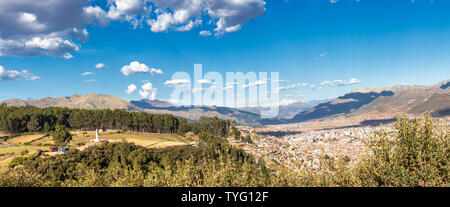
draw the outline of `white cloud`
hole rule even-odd
[[[106,66],[104,63],[99,63],[95,65],[95,68],[99,69],[103,69],[107,67]]]
[[[146,65],[137,61],[134,61],[129,64],[130,65],[125,65],[121,68],[121,72],[125,75],[127,76],[132,75],[138,73],[145,73],[149,72],[153,75],[158,74],[163,74],[163,72],[161,69],[151,68],[150,68]]]
[[[289,80],[284,80],[281,79],[277,80],[272,80],[272,81],[280,83],[283,82],[289,82]]]
[[[144,1],[140,0],[113,0],[111,1],[112,5],[110,6],[115,7],[120,14],[120,15],[131,16],[142,14],[148,9],[146,6]]]
[[[199,32],[199,36],[204,36],[202,37],[211,36],[212,35],[210,31],[206,30],[201,31]]]
[[[159,74],[163,74],[163,71],[160,69],[152,68],[151,67],[150,72],[152,75]]]
[[[215,24],[214,32],[217,36],[240,30],[245,23],[262,15],[265,11],[265,0],[259,0],[125,0],[108,0],[105,9],[99,6],[96,1],[86,0],[66,0],[62,1],[48,0],[1,0],[0,5],[0,56],[50,56],[66,58],[73,57],[71,53],[79,51],[80,45],[88,40],[89,34],[86,29],[87,25],[107,26],[112,21],[125,21],[130,23],[134,28],[143,27],[143,22],[147,22],[152,32],[164,32],[169,30],[180,31],[189,31],[196,27],[202,25],[203,19],[209,19],[208,24]],[[198,34],[202,36],[209,36],[212,32],[204,30]]]
[[[190,80],[186,79],[174,79],[172,80],[168,80],[164,82],[164,85],[166,85],[170,87],[177,87],[182,86],[188,84],[190,84]]]
[[[192,93],[196,94],[195,93],[203,92],[210,89],[215,89],[215,85],[211,85],[213,86],[202,88],[194,88],[192,89]]]
[[[146,73],[150,71],[150,69],[144,64],[142,64],[136,61],[134,61],[129,64],[130,65],[126,65],[121,68],[121,72],[125,75],[127,76],[132,75],[138,73]]]
[[[80,75],[85,76],[95,75],[93,74],[95,73],[90,72],[85,72]]]
[[[321,56],[318,57],[322,58],[328,55],[328,52],[325,52],[319,55]]]
[[[192,19],[197,19],[201,18],[205,11],[211,20],[211,24],[215,22],[216,26],[214,30],[218,36],[226,33],[238,31],[248,21],[262,15],[265,11],[265,0],[180,0],[173,0],[169,1],[165,0],[149,0],[159,9],[155,9],[156,19],[147,19],[147,24],[150,25],[153,32],[163,32],[173,28],[179,31],[183,31],[190,30],[197,25],[193,24]],[[200,34],[201,36],[210,34],[209,30]],[[171,12],[167,11],[169,8]]]
[[[0,65],[0,81],[4,81],[20,79],[31,80],[38,80],[41,78],[37,76],[36,76],[32,74],[27,70],[18,71],[16,70],[8,70],[4,68],[4,67]]]
[[[95,8],[90,10],[88,7],[89,0],[66,0],[62,1],[46,0],[23,0],[19,1],[15,0],[2,0],[0,3],[0,56],[44,56],[69,57],[70,53],[78,51],[79,47],[76,42],[85,42],[88,37],[88,33],[84,27],[93,22],[96,17],[93,17]]]
[[[355,78],[351,78],[348,82],[348,84],[357,84],[361,82],[359,80]]]
[[[246,88],[253,87],[267,84],[267,81],[269,80],[257,80],[257,81],[247,84],[246,84],[241,87]]]
[[[143,89],[139,91],[139,95],[140,94],[142,98],[147,99],[154,100],[156,97],[157,93],[157,89],[155,88],[153,88],[152,83],[148,82],[140,87]]]
[[[210,84],[211,82],[211,81],[206,79],[203,79],[196,81],[200,84]]]
[[[348,81],[338,80],[328,81],[328,80],[321,83],[320,85],[323,86],[327,87],[340,86],[352,85],[359,84],[360,82],[359,80],[355,78],[352,78]]]
[[[280,101],[279,100],[279,105],[282,106],[288,105],[298,102],[298,101],[291,99],[284,99]]]
[[[110,23],[110,19],[108,16],[107,12],[106,12],[98,6],[87,6],[89,7],[84,7],[83,10],[90,18],[91,20],[91,22],[95,23],[101,26],[105,26],[109,24]]]
[[[73,58],[73,55],[69,53],[66,53],[62,56],[66,59],[70,59]]]
[[[127,90],[125,92],[128,94],[130,94],[134,92],[137,88],[138,87],[134,84],[130,84],[127,88]]]
[[[141,86],[143,90],[147,90],[148,91],[152,89],[153,87],[151,82],[147,82],[147,83]]]
[[[291,89],[295,89],[300,87],[304,87],[308,88],[315,89],[315,86],[313,84],[303,83],[295,83],[297,84],[293,84],[286,86],[282,86],[278,87],[279,92],[280,91],[283,91]]]
[[[224,86],[223,90],[230,90],[234,89],[234,86],[239,84],[237,83],[239,82],[227,82],[225,88]]]
[[[94,79],[90,79],[88,80],[83,81],[87,83],[96,82],[96,80]]]

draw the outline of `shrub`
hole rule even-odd
[[[368,156],[362,159],[357,168],[357,174],[360,179],[364,181],[364,186],[448,186],[448,163],[450,154],[448,149],[449,139],[448,127],[443,129],[428,116],[423,121],[415,120],[408,121],[406,118],[402,118],[397,121],[395,125],[395,130],[391,132],[384,131],[376,134],[373,138],[369,140],[368,151]]]
[[[30,152],[26,149],[25,149],[21,151],[21,155],[26,155]]]

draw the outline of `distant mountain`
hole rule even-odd
[[[210,117],[214,117],[216,116],[220,118],[227,119],[235,120],[238,124],[245,125],[259,125],[260,115],[246,111],[233,108],[210,106],[212,107],[200,106],[175,106],[167,102],[158,100],[150,100],[144,99],[139,101],[131,101],[131,105],[132,104],[140,108],[144,111],[149,113],[166,114],[172,114],[176,116],[185,118],[191,120],[198,120],[203,116]]]
[[[437,117],[450,116],[450,95],[449,80],[447,80],[431,86],[409,86],[401,85],[397,86],[372,89],[355,90],[333,100],[327,101],[310,102],[304,103],[300,102],[280,107],[280,114],[277,118],[271,119],[260,119],[260,111],[265,108],[237,108],[197,106],[175,106],[167,102],[159,100],[149,100],[131,101],[131,103],[111,95],[107,95],[87,94],[82,96],[76,95],[69,97],[35,99],[31,100],[12,99],[0,102],[9,106],[25,106],[27,105],[39,107],[61,107],[91,109],[122,109],[132,111],[136,111],[161,114],[170,114],[192,120],[197,120],[203,116],[212,117],[216,116],[220,118],[234,120],[241,125],[257,125],[291,123],[300,122],[343,115],[349,116],[368,115],[376,114],[370,117],[377,119],[377,114],[387,114],[394,115],[398,113],[422,114],[427,113]]]
[[[16,99],[7,100],[0,103],[1,104],[5,104],[9,106],[24,106],[49,107],[66,107],[70,108],[91,109],[117,109],[136,110],[137,107],[124,100],[118,98],[114,96],[110,95],[87,94],[82,96],[78,95],[74,95],[70,97],[51,98],[50,97],[39,99],[26,100]]]
[[[330,101],[328,100],[315,100],[317,101],[303,102],[297,102],[287,105],[280,106],[279,111],[279,115],[276,117],[279,119],[289,119],[291,118],[300,112],[310,109],[318,104]],[[264,110],[269,110],[269,108],[267,107],[247,107],[243,108],[239,108],[240,110],[247,111],[252,113],[259,114]]]
[[[450,82],[448,82],[446,83],[441,85],[440,88],[442,89],[446,89],[450,86]]]
[[[166,107],[169,107],[174,106],[170,103],[165,101],[159,100],[153,100],[143,99],[139,101],[131,101],[131,103],[138,107],[145,109],[154,109]]]
[[[311,109],[300,113],[294,116],[291,121],[294,122],[299,122],[331,116],[339,114],[344,114],[351,113],[355,111],[361,107],[373,101],[379,97],[388,96],[392,96],[395,94],[391,91],[383,91],[379,92],[370,92],[366,93],[356,92],[349,93],[334,100],[325,103],[319,104]]]
[[[429,113],[434,116],[450,116],[450,96],[449,79],[438,84],[431,86],[410,86],[400,85],[392,87],[388,87],[372,89],[356,90],[329,102],[320,104],[308,110],[295,115],[291,120],[286,120],[289,122],[299,122],[340,115],[358,115],[372,113],[372,114],[381,113],[388,114],[405,113],[418,114]]]

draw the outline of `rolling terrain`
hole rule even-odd
[[[46,107],[65,107],[69,108],[90,109],[119,109],[132,110],[137,108],[126,101],[110,95],[87,94],[82,96],[78,95],[74,95],[70,97],[64,97],[54,98],[48,97],[40,99],[36,99],[26,100],[16,99],[6,100],[0,103],[1,104],[5,104],[9,106],[34,106],[43,108]]]
[[[13,99],[4,101],[0,103],[10,106],[25,106],[27,105],[39,107],[61,107],[91,109],[121,109],[131,111],[137,111],[158,114],[170,114],[190,120],[197,120],[204,116],[209,117],[218,117],[224,119],[230,119],[235,121],[240,125],[268,125],[292,123],[296,123],[342,116],[360,116],[366,119],[380,120],[396,116],[396,114],[430,114],[435,117],[445,117],[450,115],[450,90],[449,85],[450,81],[447,80],[431,86],[422,86],[416,85],[412,86],[400,85],[389,87],[370,89],[355,90],[348,93],[335,99],[322,101],[308,102],[299,102],[285,106],[280,106],[280,115],[274,119],[261,119],[259,113],[265,109],[261,107],[243,108],[236,108],[209,106],[175,106],[170,103],[160,100],[149,100],[145,99],[138,101],[134,101],[128,102],[111,95],[105,95],[89,94],[81,96],[77,95],[70,97],[50,98],[50,97],[39,99],[29,100]]]
[[[132,104],[145,112],[151,113],[162,114],[172,114],[172,115],[185,118],[189,120],[197,120],[204,116],[209,117],[213,117],[217,116],[218,118],[235,120],[238,124],[245,125],[258,125],[260,120],[259,114],[233,108],[226,107],[206,106],[199,107],[195,106],[175,106],[167,102],[162,101],[158,100],[150,100],[144,99],[139,101],[131,101],[131,105]]]
[[[435,85],[429,86],[409,86],[401,85],[397,86],[372,89],[356,90],[328,102],[319,104],[311,109],[300,113],[296,115],[290,120],[284,120],[291,123],[308,121],[323,118],[330,118],[343,115],[348,116],[365,116],[372,115],[373,120],[382,114],[384,118],[386,114],[393,116],[397,114],[429,114],[436,117],[444,117],[450,115],[450,98],[449,79]]]

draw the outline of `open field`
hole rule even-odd
[[[155,147],[163,147],[179,145],[186,145],[188,142],[181,136],[174,134],[167,134],[149,133],[127,132],[119,133],[116,131],[109,131],[105,132],[99,132],[99,138],[102,139],[107,140],[110,142],[116,142],[125,141],[146,147],[152,148]],[[73,140],[71,142],[71,146],[79,146],[89,142],[93,139],[95,139],[95,131],[74,131],[76,132],[71,132],[73,136]]]
[[[25,135],[12,138],[8,139],[7,142],[8,143],[12,145],[21,144],[23,144],[37,140],[45,136],[44,134],[35,134],[31,135]]]
[[[175,134],[142,133],[134,132],[120,132],[112,130],[111,131],[99,132],[99,138],[113,142],[119,142],[124,141],[150,148],[163,147],[182,145],[186,145],[190,142],[185,138]],[[48,151],[50,146],[54,144],[52,135],[48,136],[44,134],[33,134],[29,135],[24,135],[8,139],[6,142],[0,143],[0,167],[4,167],[15,157],[22,156],[20,154],[26,150],[30,154],[34,154],[39,150]],[[72,139],[69,144],[70,147],[80,149],[78,150],[83,150],[89,146],[96,144],[97,143],[91,143],[91,139],[95,139],[95,131],[71,131]]]
[[[12,146],[0,145],[0,168],[2,167],[6,167],[11,160],[16,157],[21,156],[22,152],[27,151],[29,152],[26,154],[36,154],[38,150],[46,150],[49,148],[44,146],[26,145],[18,145]]]

